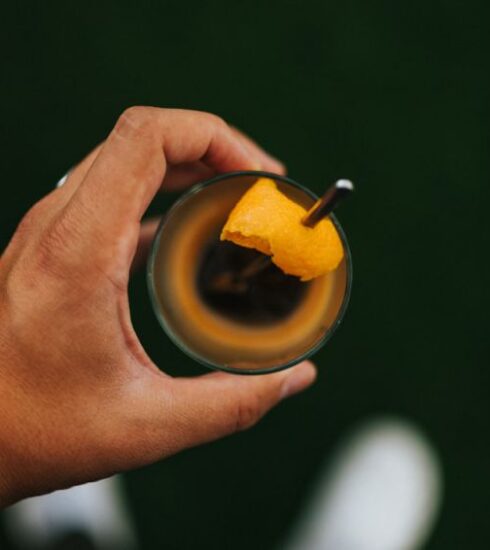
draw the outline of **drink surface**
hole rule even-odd
[[[297,361],[319,345],[335,325],[342,307],[348,286],[347,254],[336,270],[307,282],[302,282],[296,277],[286,275],[272,263],[250,277],[241,276],[245,267],[263,254],[217,239],[230,212],[243,194],[258,178],[249,175],[221,180],[193,191],[182,199],[170,210],[161,227],[152,256],[150,267],[150,288],[156,313],[167,333],[179,347],[195,359],[209,366],[245,372],[252,372],[273,370]],[[306,208],[312,205],[315,199],[299,187],[277,179],[277,184],[281,191]]]
[[[247,268],[265,256],[254,250],[238,246],[232,243],[219,240],[218,234],[205,246],[197,274],[197,287],[202,300],[219,314],[241,323],[255,325],[265,325],[283,320],[294,311],[304,296],[309,283],[302,282],[296,277],[284,274],[279,268],[270,262],[256,273],[246,274]]]

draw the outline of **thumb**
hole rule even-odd
[[[156,411],[152,406],[152,417],[159,424],[161,431],[158,438],[161,444],[160,457],[168,455],[188,447],[216,439],[252,426],[267,412],[283,399],[304,390],[312,384],[316,377],[316,369],[312,363],[306,361],[294,367],[277,373],[258,376],[250,376],[231,374],[221,372],[209,374],[194,378],[164,378],[165,391],[161,395],[153,394]]]

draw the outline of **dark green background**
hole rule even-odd
[[[488,509],[490,496],[489,459],[488,289],[490,138],[490,3],[483,0],[405,1],[382,0],[221,2],[50,2],[3,6],[0,21],[1,246],[5,245],[24,211],[52,188],[54,182],[108,132],[123,108],[138,103],[214,111],[248,132],[288,164],[290,176],[319,192],[337,177],[351,177],[358,186],[357,195],[339,216],[349,237],[354,260],[355,276],[351,305],[340,331],[316,357],[321,374],[314,389],[280,406],[252,431],[191,451],[128,475],[125,480],[143,549],[269,549],[285,537],[321,467],[343,435],[364,418],[386,413],[408,418],[422,427],[439,451],[444,467],[446,489],[442,513],[428,549],[489,549]],[[154,361],[174,373],[193,374],[203,372],[169,343],[152,316],[142,275],[132,285],[134,323]],[[159,199],[153,210],[165,209],[175,197]]]

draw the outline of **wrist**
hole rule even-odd
[[[0,510],[13,502],[13,497],[10,490],[9,486],[7,470],[4,467],[0,456]]]
[[[11,413],[14,409],[15,401],[13,398],[12,391],[15,386],[10,379],[9,373],[14,363],[13,355],[7,332],[8,323],[5,313],[5,303],[0,303],[0,307],[2,311],[2,315],[0,315],[0,509],[11,504],[15,501],[12,462],[12,447],[19,435],[17,432]]]
[[[0,358],[0,454],[0,509],[12,503],[15,499],[13,492],[14,486],[12,462],[12,446],[18,436],[17,431],[12,424],[12,419],[8,412],[10,407],[7,401],[7,392],[3,386],[4,382],[2,377],[4,365]]]
[[[2,377],[4,365],[1,358],[0,361],[0,451],[0,509],[12,503],[15,499],[13,492],[14,488],[12,461],[12,446],[15,440],[18,436],[17,431],[12,424],[12,419],[8,413],[10,407],[8,403],[7,392]]]

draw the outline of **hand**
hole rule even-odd
[[[156,461],[183,449],[249,427],[280,400],[309,386],[315,378],[315,369],[309,362],[279,373],[252,377],[213,372],[196,378],[171,378],[156,367],[141,346],[131,324],[127,290],[130,268],[135,257],[141,256],[155,228],[140,223],[146,209],[159,188],[176,188],[219,172],[256,168],[279,172],[284,168],[250,140],[215,116],[201,112],[135,107],[124,111],[108,138],[72,171],[65,184],[32,207],[21,223],[0,262],[0,506],[24,497],[70,486]]]

